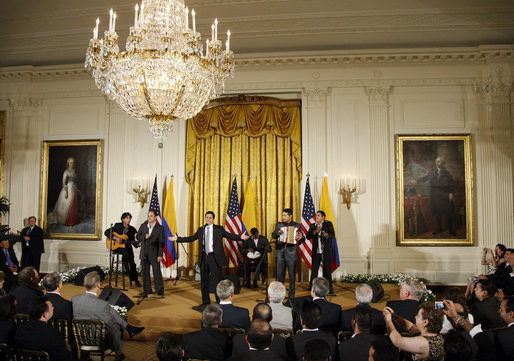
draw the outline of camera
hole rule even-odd
[[[445,305],[443,301],[436,301],[435,304],[435,309],[444,309],[445,307]]]

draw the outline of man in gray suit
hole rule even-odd
[[[84,286],[86,290],[85,294],[77,295],[72,297],[73,315],[75,319],[100,320],[104,321],[106,325],[109,343],[110,348],[115,351],[118,356],[118,360],[123,360],[125,357],[122,352],[123,348],[122,335],[123,329],[126,329],[130,336],[133,337],[142,331],[145,327],[137,327],[129,325],[117,312],[113,307],[110,307],[109,303],[104,300],[97,298],[97,294],[100,289],[100,277],[96,270],[87,274],[84,278]]]
[[[275,230],[272,234],[272,238],[279,239],[276,244],[276,249],[275,254],[277,262],[277,281],[284,283],[286,266],[289,274],[289,288],[288,297],[290,301],[295,297],[295,288],[296,266],[298,258],[298,246],[305,241],[305,237],[301,229],[301,225],[298,223],[293,221],[293,211],[289,208],[285,208],[282,213],[282,222],[278,222]],[[285,230],[292,229],[287,227],[293,227],[297,229],[297,234],[293,235],[296,243],[285,243],[280,239]]]
[[[147,295],[152,293],[150,273],[150,265],[152,268],[154,279],[154,286],[158,296],[164,296],[164,286],[160,267],[160,263],[163,255],[165,234],[164,227],[157,223],[156,215],[156,211],[152,210],[148,210],[147,219],[140,227],[136,236],[136,238],[141,244],[140,258],[141,264],[143,283],[143,293],[140,294],[141,297],[147,297]]]

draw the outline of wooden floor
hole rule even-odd
[[[161,333],[167,331],[180,335],[200,329],[201,324],[199,312],[192,310],[192,306],[198,305],[201,301],[200,283],[191,281],[180,281],[176,283],[172,280],[165,282],[165,299],[147,298],[139,305],[134,306],[128,313],[128,323],[137,326],[144,326],[146,330],[131,340],[125,332],[124,339],[124,352],[129,360],[153,360],[155,342]],[[344,310],[354,307],[356,303],[354,293],[357,284],[334,284],[334,289],[336,296],[328,297],[328,301],[340,304]],[[238,306],[248,308],[251,313],[258,300],[263,300],[265,296],[265,287],[260,285],[258,289],[252,289],[242,288],[240,294],[236,294],[233,301]],[[378,309],[383,309],[388,299],[399,299],[399,290],[397,286],[384,284],[385,297],[372,306]],[[63,297],[70,299],[74,295],[84,293],[84,288],[70,284],[65,284],[61,293]],[[139,301],[135,296],[143,289],[129,286],[126,278],[127,291],[122,291],[135,302]],[[296,283],[296,297],[309,295],[307,288],[309,283]],[[108,285],[108,279],[102,282],[102,287]],[[214,301],[214,295],[211,295],[211,300]]]

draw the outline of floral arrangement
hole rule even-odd
[[[77,276],[81,269],[88,268],[88,266],[84,266],[80,267],[76,267],[69,270],[65,272],[61,272],[60,275],[62,279],[62,284],[70,283],[74,282]],[[109,274],[109,268],[105,266],[100,266],[103,272],[107,275]],[[42,287],[42,280],[39,285]]]
[[[116,310],[119,315],[126,321],[127,319],[127,313],[128,311],[126,307],[122,306],[114,305],[109,305],[115,310]]]
[[[397,284],[399,287],[406,279],[410,278],[416,280],[420,282],[423,288],[423,292],[421,297],[419,301],[421,303],[428,301],[435,301],[435,296],[431,290],[421,281],[415,277],[405,274],[401,273],[395,274],[344,274],[341,270],[336,270],[333,274],[334,281],[344,283],[366,283],[372,279],[377,279],[380,283],[393,284]]]

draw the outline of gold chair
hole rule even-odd
[[[42,351],[29,350],[19,349],[9,349],[10,360],[15,361],[49,361],[49,356],[46,352]]]
[[[66,348],[71,351],[68,334],[68,321],[65,319],[52,319],[50,320],[49,320],[48,324],[57,330],[63,335],[65,343]]]
[[[274,335],[278,335],[284,337],[289,337],[294,336],[294,331],[291,329],[272,329],[272,331]]]
[[[218,332],[219,331],[228,335],[228,336],[232,337],[237,334],[243,334],[245,333],[244,329],[240,328],[218,328]]]
[[[339,331],[337,335],[338,344],[339,344],[348,339],[353,335],[353,332],[351,331]]]
[[[81,356],[81,351],[89,355],[99,355],[103,361],[106,355],[105,353],[107,349],[106,344],[106,327],[104,321],[100,320],[95,320],[73,319],[72,322],[73,331],[77,347],[78,357],[80,360]],[[118,360],[118,355],[115,353],[115,359]]]
[[[27,314],[16,314],[13,316],[13,320],[15,324],[17,327],[22,325],[30,320],[30,316]]]

